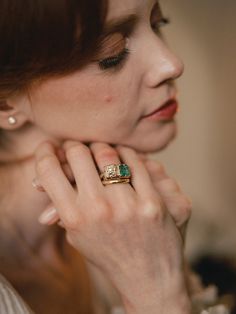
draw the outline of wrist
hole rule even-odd
[[[171,297],[168,299],[161,300],[157,298],[156,299],[151,301],[148,297],[143,304],[140,304],[140,300],[136,303],[131,303],[126,300],[122,299],[126,314],[144,314],[142,313],[149,314],[192,314],[192,307],[191,302],[188,296],[182,296],[177,300],[171,300]],[[149,301],[148,303],[146,302]]]
[[[177,286],[171,281],[166,287],[158,291],[154,289],[148,291],[142,290],[142,285],[140,285],[141,289],[139,295],[135,294],[135,296],[130,293],[128,297],[124,295],[121,296],[122,301],[127,314],[183,314],[192,314],[192,307],[191,300],[185,285]]]

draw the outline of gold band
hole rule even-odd
[[[104,181],[119,179],[130,179],[131,177],[131,173],[128,165],[124,164],[112,164],[104,167],[104,171],[102,172],[100,176],[101,180],[106,180]]]
[[[103,180],[102,181],[102,182],[104,186],[114,184],[119,184],[121,183],[126,184],[131,182],[130,178],[124,179],[121,178],[119,179]]]

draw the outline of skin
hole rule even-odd
[[[99,141],[114,144],[126,145],[140,151],[147,152],[157,151],[166,146],[174,136],[176,132],[176,126],[174,121],[147,121],[140,118],[161,106],[169,99],[176,95],[176,91],[172,81],[183,73],[183,64],[169,49],[160,37],[154,31],[151,26],[151,15],[155,9],[155,1],[130,0],[124,4],[111,0],[111,6],[108,16],[108,21],[114,18],[124,16],[128,13],[137,13],[140,18],[134,32],[129,38],[129,48],[131,53],[119,71],[102,71],[96,63],[92,63],[82,70],[68,76],[56,79],[50,79],[36,86],[29,91],[30,95],[26,94],[8,100],[8,103],[16,109],[15,115],[19,120],[19,124],[29,120],[33,125],[22,134],[28,136],[28,132],[35,132],[40,136],[56,138],[58,140],[72,139],[84,142],[94,142]],[[101,53],[100,58],[115,54],[112,46],[116,46],[115,51],[122,50],[124,46],[124,40],[117,39],[116,33],[106,45],[104,54]],[[158,19],[158,12],[153,15]],[[39,141],[34,144],[36,148]]]
[[[184,232],[190,213],[190,203],[174,181],[170,179],[159,165],[150,161],[140,159],[136,152],[148,153],[162,149],[172,140],[176,132],[175,120],[153,121],[141,118],[162,105],[177,93],[172,81],[183,73],[183,64],[167,47],[161,38],[152,30],[150,17],[156,2],[152,0],[133,0],[119,1],[111,0],[107,20],[123,16],[128,12],[137,14],[140,20],[129,39],[130,55],[119,71],[102,71],[94,61],[82,70],[61,78],[52,78],[40,83],[36,82],[26,94],[22,92],[6,100],[10,110],[0,111],[0,125],[12,147],[2,149],[0,156],[5,165],[0,168],[2,181],[1,194],[1,250],[4,254],[5,263],[1,263],[1,271],[17,288],[19,292],[36,312],[49,313],[48,303],[55,313],[68,313],[79,306],[83,314],[89,308],[91,289],[89,275],[84,256],[110,279],[118,291],[128,314],[157,313],[191,313],[184,276],[184,263],[182,253]],[[106,165],[123,160],[134,168],[133,188],[129,185],[119,185],[103,188],[97,172],[93,158],[100,170]],[[103,58],[124,48],[125,39],[115,34],[104,44]],[[43,225],[38,224],[38,218],[45,210],[50,211],[53,207],[57,209],[55,219],[44,219]],[[58,219],[66,230],[66,237],[70,244],[63,237],[59,249],[57,244],[62,232],[57,226],[46,226]],[[31,182],[36,176],[46,193],[40,193],[31,187]],[[21,270],[21,276],[14,276],[14,270],[20,260],[24,266],[27,259],[26,271]],[[9,125],[6,118],[12,114],[17,120],[16,125]],[[48,269],[56,270],[57,274],[66,273],[65,278],[60,278]],[[142,291],[137,289],[137,279],[143,283]],[[27,293],[28,288],[36,292],[34,296]],[[135,259],[128,252],[139,253]],[[172,248],[166,252],[166,243]],[[77,300],[85,300],[83,306]],[[53,303],[55,293],[58,301]],[[22,285],[22,278],[28,278]],[[37,289],[42,292],[38,298]],[[10,164],[8,160],[18,160]],[[123,199],[128,200],[124,207]],[[57,152],[60,146],[62,153]],[[41,298],[45,300],[42,305]]]

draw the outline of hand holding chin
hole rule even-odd
[[[108,276],[122,296],[129,313],[135,308],[134,313],[142,313],[149,306],[147,302],[156,302],[155,307],[165,311],[170,304],[166,301],[171,297],[173,301],[183,299],[183,307],[189,308],[184,272],[183,241],[186,226],[190,216],[191,203],[181,190],[176,182],[167,175],[164,169],[159,163],[138,155],[135,151],[129,148],[120,146],[115,148],[103,143],[92,143],[89,148],[81,143],[67,140],[60,151],[47,142],[40,145],[36,152],[36,171],[39,182],[52,201],[52,205],[41,216],[40,221],[45,224],[51,224],[59,221],[66,230],[67,238],[70,244],[80,251],[89,261],[96,265]],[[125,163],[131,168],[132,178],[131,184],[119,184],[103,186],[98,171],[102,172],[105,165]],[[164,313],[189,313],[176,311],[170,309]]]

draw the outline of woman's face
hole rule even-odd
[[[161,38],[159,31],[159,27],[163,20],[158,4],[155,0],[110,0],[107,21],[109,25],[109,34],[103,42],[101,50],[95,59],[83,69],[62,78],[53,78],[46,81],[32,90],[30,95],[33,113],[33,122],[49,134],[58,139],[73,139],[88,143],[98,141],[129,146],[139,151],[148,152],[156,151],[166,146],[174,136],[176,131],[174,116],[177,108],[174,100],[176,96],[176,91],[172,81],[183,73],[183,64],[167,47]],[[145,117],[164,105],[168,105],[155,114]],[[116,25],[115,29],[110,33],[114,21]],[[121,27],[117,26],[121,21]]]

